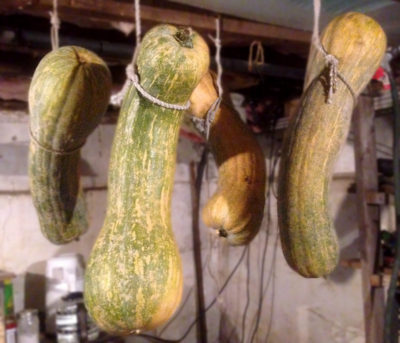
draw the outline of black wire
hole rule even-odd
[[[279,236],[279,232],[277,232],[274,245],[273,251],[273,255],[271,263],[271,271],[268,277],[265,287],[263,291],[263,299],[267,291],[271,282],[272,282],[272,286],[270,306],[270,319],[268,325],[267,332],[265,337],[264,342],[268,342],[268,339],[271,331],[273,320],[274,311],[275,291],[275,283],[273,279],[275,278],[276,263],[278,246]],[[271,175],[272,179],[271,182],[273,182],[275,178],[276,169],[279,157],[276,153],[272,168]],[[277,196],[274,197],[277,199]]]
[[[243,260],[245,256],[249,246],[246,246],[236,264],[222,286],[217,295],[205,309],[204,314],[208,312],[213,306],[217,302],[218,298],[224,291],[227,286],[239,267]],[[193,322],[191,323],[186,331],[179,339],[175,340],[165,339],[158,337],[150,335],[144,334],[137,334],[137,336],[147,339],[150,341],[166,343],[178,343],[183,341],[188,335],[197,322],[200,316],[197,316]]]
[[[270,319],[268,325],[267,331],[264,342],[268,342],[268,338],[270,334],[272,326],[274,312],[275,290],[275,282],[271,279],[275,278],[274,273],[275,273],[276,265],[277,251],[279,238],[279,234],[277,234],[275,241],[273,254],[273,258],[271,264],[271,266],[272,272],[271,272],[265,288],[264,291],[264,296],[269,287],[270,282],[272,282],[271,300],[270,305]]]
[[[263,291],[264,287],[265,267],[266,256],[269,239],[269,233],[271,221],[271,196],[272,192],[271,188],[273,184],[274,175],[272,173],[274,166],[273,160],[275,148],[275,134],[274,129],[271,133],[271,144],[269,157],[270,165],[268,179],[268,188],[266,197],[267,201],[267,227],[265,235],[265,239],[262,256],[261,269],[261,273],[259,289],[259,300],[256,317],[256,322],[251,336],[250,343],[252,343],[258,330],[260,322],[263,304],[263,300],[264,296]],[[272,125],[273,129],[276,125]]]
[[[180,308],[175,314],[173,318],[168,322],[160,332],[159,335],[162,335],[173,322],[177,319],[179,315],[182,311],[190,298],[190,296],[193,290],[193,287],[191,287],[188,292]]]
[[[241,337],[240,342],[243,343],[244,342],[245,334],[245,326],[247,315],[248,310],[250,302],[250,245],[247,253],[246,266],[247,271],[246,276],[246,305],[245,303],[244,311],[242,317],[242,326]]]

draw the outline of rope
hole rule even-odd
[[[49,148],[40,143],[33,134],[30,127],[29,128],[29,132],[32,142],[36,145],[41,149],[50,153],[53,153],[59,155],[68,155],[72,154],[81,149],[86,142],[87,141],[85,141],[77,147],[70,150],[61,150],[57,149]]]
[[[261,41],[256,40],[251,43],[251,44],[249,48],[248,67],[250,73],[253,69],[253,63],[256,65],[260,65],[264,64],[264,50]],[[253,59],[253,53],[255,47],[256,49],[255,57]]]
[[[337,89],[337,80],[338,78],[344,83],[351,93],[354,101],[355,106],[357,98],[352,88],[342,75],[338,71],[338,66],[339,62],[337,58],[333,55],[328,53],[322,44],[319,34],[319,26],[321,6],[321,0],[313,0],[314,8],[314,18],[312,38],[312,42],[319,52],[324,56],[326,64],[329,70],[328,79],[328,92],[327,96],[326,103],[331,104],[333,95]]]
[[[51,42],[52,50],[55,50],[59,48],[59,38],[60,20],[58,14],[58,0],[53,0],[53,11],[48,12],[50,16],[51,30],[50,29]]]

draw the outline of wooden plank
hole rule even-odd
[[[362,288],[364,311],[365,334],[367,343],[383,343],[384,293],[384,287],[373,287],[371,280],[372,275],[375,275],[379,267],[378,263],[379,211],[379,206],[368,204],[367,200],[368,196],[368,192],[378,192],[378,179],[375,136],[374,125],[374,115],[373,100],[369,97],[361,96],[355,109],[353,118],[356,171],[357,203],[359,226],[362,275]]]
[[[86,17],[96,17],[133,23],[134,19],[134,15],[133,2],[125,3],[107,0],[58,0],[59,12],[61,20],[64,12],[71,13],[71,9],[77,16]],[[291,42],[299,42],[308,44],[310,42],[311,32],[279,26],[228,17],[222,17],[221,21],[222,27],[224,32],[247,36],[253,36],[257,38],[284,40]],[[147,5],[141,5],[141,17],[143,21],[160,22],[166,22],[177,25],[187,25],[199,29],[215,31],[215,15],[200,13],[196,11],[180,10],[156,7]],[[41,14],[48,17],[48,13],[52,8],[53,0],[2,0],[0,7],[0,12],[11,12],[15,11],[26,12],[38,11],[37,14]]]

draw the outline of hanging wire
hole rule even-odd
[[[264,295],[264,291],[265,269],[267,252],[269,243],[271,224],[272,187],[274,180],[274,173],[275,163],[273,162],[276,145],[275,131],[272,131],[270,139],[271,141],[269,156],[269,166],[267,187],[266,202],[266,225],[264,245],[263,247],[261,265],[261,274],[259,288],[259,294],[258,305],[256,313],[255,322],[253,330],[251,335],[250,342],[251,343],[253,342],[256,336],[259,326],[261,318],[263,305]]]
[[[51,41],[52,50],[55,50],[59,48],[59,38],[60,20],[58,14],[58,0],[53,0],[53,11],[49,11],[51,27],[50,31]]]

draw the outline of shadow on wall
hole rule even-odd
[[[340,248],[340,261],[349,259],[359,258],[359,237],[357,217],[356,198],[355,194],[346,193],[346,195],[340,205],[336,212],[336,216],[334,219],[334,225],[338,236]],[[351,268],[341,266],[340,262],[336,268],[329,276],[330,280],[336,283],[344,283],[350,279],[356,271]]]

